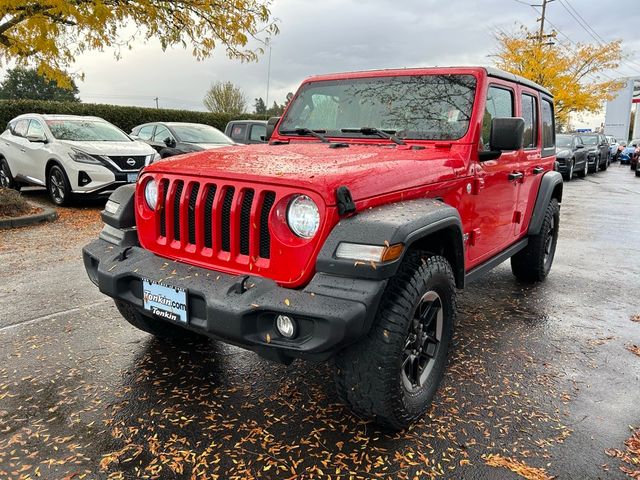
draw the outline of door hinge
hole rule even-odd
[[[518,224],[520,224],[522,219],[522,213],[519,211],[515,211],[514,214],[513,219],[513,223]]]
[[[483,178],[475,178],[472,183],[472,189],[471,194],[476,195],[478,195],[483,188],[484,188],[485,182]]]
[[[479,229],[474,229],[470,232],[469,237],[469,245],[473,246],[476,245],[478,240],[480,236],[480,229],[478,228]]]

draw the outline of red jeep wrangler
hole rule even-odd
[[[402,428],[425,413],[443,375],[456,318],[456,290],[509,258],[516,278],[536,282],[546,278],[553,260],[558,234],[562,176],[553,170],[555,159],[553,101],[549,91],[527,80],[495,69],[466,67],[374,71],[312,77],[303,83],[282,118],[268,122],[269,144],[227,148],[173,157],[145,168],[135,185],[121,187],[112,194],[102,214],[105,225],[98,239],[84,247],[84,263],[89,276],[104,294],[113,297],[121,314],[136,327],[161,337],[175,337],[195,332],[252,350],[264,357],[286,363],[296,358],[335,362],[335,382],[340,396],[356,411],[392,428]]]

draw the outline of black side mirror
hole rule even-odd
[[[164,139],[164,141],[165,145],[170,148],[174,148],[176,145],[176,143],[174,139],[170,137],[168,137]]]
[[[523,144],[524,128],[524,119],[515,117],[507,117],[503,118],[494,118],[491,125],[490,144],[490,150],[501,151],[511,151],[521,149]]]
[[[265,141],[269,141],[273,133],[278,122],[280,121],[281,117],[270,117],[267,122],[266,128]]]
[[[583,144],[579,144],[575,146],[575,149],[583,149],[585,148]]]
[[[489,150],[479,152],[479,157],[480,161],[494,160],[500,157],[503,151],[509,151],[518,150],[522,148],[524,132],[524,119],[516,117],[497,117],[492,120],[489,146]]]

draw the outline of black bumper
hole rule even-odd
[[[121,247],[100,239],[85,246],[83,250],[84,265],[91,280],[107,296],[133,304],[142,314],[152,316],[143,307],[142,277],[187,290],[189,319],[187,324],[180,323],[184,328],[252,350],[268,358],[285,362],[297,357],[315,360],[325,360],[367,333],[376,312],[381,295],[386,285],[386,280],[357,279],[317,273],[304,289],[298,290],[283,288],[270,279],[247,275],[235,276],[167,260],[139,247]],[[297,320],[298,332],[295,338],[287,339],[279,335],[275,327],[275,316],[285,314]],[[170,321],[156,317],[157,321]]]

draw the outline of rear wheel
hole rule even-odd
[[[146,332],[163,339],[186,340],[199,339],[204,337],[193,332],[163,320],[156,320],[155,318],[141,314],[134,306],[126,302],[118,300],[114,300],[117,308],[120,313],[130,324],[139,329]]]
[[[5,188],[11,188],[20,191],[20,186],[14,179],[7,161],[3,158],[0,158],[0,187]]]
[[[58,165],[54,165],[49,168],[47,175],[47,188],[50,198],[55,205],[64,206],[69,204],[71,200],[71,187],[67,176],[63,169]]]
[[[533,282],[536,281],[543,281],[549,273],[555,254],[558,236],[559,218],[559,205],[557,199],[552,199],[548,205],[540,232],[536,235],[529,236],[529,241],[527,246],[511,258],[511,265],[513,274],[520,280]]]
[[[381,302],[374,324],[367,336],[358,343],[342,351],[336,358],[335,380],[338,393],[358,414],[374,419],[382,425],[394,429],[402,429],[425,413],[437,389],[443,374],[453,333],[456,310],[456,292],[452,270],[447,260],[441,256],[409,252],[395,277],[390,280]]]

